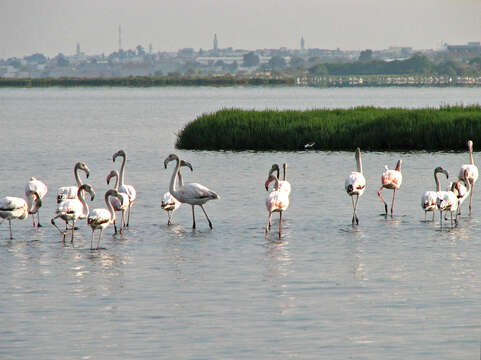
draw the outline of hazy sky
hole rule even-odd
[[[118,25],[122,26],[122,49],[133,49],[140,44],[146,48],[151,42],[154,52],[161,50],[173,51],[185,47],[212,49],[213,34],[217,33],[220,47],[229,47],[245,49],[276,48],[282,47],[299,48],[301,34],[305,38],[306,48],[381,49],[391,46],[410,46],[416,49],[439,48],[442,42],[453,44],[463,44],[469,41],[481,41],[481,0],[139,0],[0,0],[0,58],[19,57],[39,52],[51,57],[61,52],[67,55],[74,54],[77,41],[86,54],[108,54],[118,49]]]

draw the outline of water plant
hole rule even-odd
[[[360,107],[346,109],[320,109],[304,111],[284,110],[286,111],[270,110],[258,111],[254,110],[226,109],[202,115],[186,125],[178,134],[176,147],[183,149],[213,150],[303,150],[306,144],[315,142],[314,149],[323,150],[351,150],[359,147],[365,150],[398,150],[402,151],[419,150],[435,151],[440,150],[465,150],[467,139],[471,139],[476,143],[481,143],[481,105],[470,106],[445,106],[438,108],[409,109],[399,108]]]

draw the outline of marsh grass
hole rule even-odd
[[[449,106],[438,108],[411,109],[393,108],[359,107],[346,109],[295,111],[223,109],[214,113],[204,114],[185,126],[178,134],[176,146],[181,149],[216,150],[303,150],[306,143],[315,142],[314,149],[323,150],[351,150],[359,147],[364,150],[397,150],[401,151],[424,150],[430,151],[445,150],[466,150],[466,139],[472,139],[475,144],[481,143],[481,105],[472,106]]]

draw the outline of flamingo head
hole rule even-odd
[[[126,154],[124,150],[120,150],[118,151],[114,154],[113,155],[113,162],[115,162],[116,158],[120,156],[124,158],[124,159],[126,158]]]
[[[95,197],[95,193],[93,187],[90,185],[88,184],[84,184],[80,186],[78,190],[78,195],[77,195],[80,199],[80,193],[83,191],[85,191],[89,193],[91,197],[91,201],[93,201]]]
[[[87,165],[83,162],[78,162],[75,167],[75,169],[81,170],[85,172],[86,173],[86,177],[89,178],[90,170]]]
[[[193,167],[192,166],[189,162],[182,160],[181,160],[180,164],[181,168],[182,166],[187,167],[192,171],[193,171]],[[164,161],[164,165],[165,167],[165,163]]]
[[[353,185],[351,184],[349,184],[346,189],[347,193],[350,194],[353,192]]]
[[[266,181],[265,184],[266,191],[268,191],[269,185],[272,181],[276,181],[277,179],[277,177],[275,175],[271,174]]]
[[[468,140],[467,142],[468,150],[472,152],[473,146],[473,142],[472,140]]]
[[[164,163],[164,167],[166,170],[167,166],[167,165],[170,161],[177,160],[178,162],[179,158],[176,154],[171,153],[173,154],[170,154],[165,158]]]
[[[402,160],[401,158],[400,160],[398,160],[395,170],[398,171],[400,171],[401,170]]]
[[[107,176],[106,180],[107,184],[109,184],[112,177],[118,177],[118,172],[116,170],[112,170]]]
[[[277,172],[277,177],[279,177],[280,171],[279,165],[277,164],[273,164],[269,172],[268,176],[269,176],[275,172]]]
[[[445,174],[447,178],[449,178],[449,174],[447,170],[445,170],[441,167],[436,167],[434,173],[435,171],[435,174],[439,173],[443,173]]]

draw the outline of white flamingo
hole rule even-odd
[[[83,184],[79,176],[80,169],[86,173],[86,178],[89,178],[90,170],[84,162],[79,162],[75,164],[74,171],[74,175],[77,186],[67,186],[61,187],[57,189],[57,204],[67,199],[73,199],[77,198],[78,188]]]
[[[354,226],[354,223],[359,224],[359,220],[357,214],[357,208],[359,197],[364,193],[366,185],[366,180],[363,174],[362,168],[361,153],[359,148],[357,148],[355,153],[355,157],[357,166],[357,171],[353,171],[345,180],[345,189],[349,196],[351,196],[353,207],[353,212],[352,223]],[[356,196],[356,200],[354,202],[354,196]]]
[[[278,164],[273,164],[269,172],[268,177],[275,172],[277,172],[278,184],[280,192],[281,191],[287,192],[289,195],[291,192],[291,185],[286,179],[287,163],[283,163],[283,180],[280,180],[280,169]]]
[[[161,204],[161,208],[166,211],[167,211],[168,215],[168,221],[167,225],[172,225],[173,214],[180,206],[182,203],[172,196],[169,190],[163,194]],[[178,177],[177,180],[178,180],[177,185],[180,187],[184,186],[182,176],[179,169]],[[189,167],[193,171],[190,163],[181,160],[181,167],[184,166]]]
[[[277,175],[271,174],[265,183],[266,192],[268,189],[269,185],[273,180],[275,183],[274,190],[270,192],[267,196],[266,201],[266,206],[268,213],[268,217],[266,227],[266,237],[270,229],[271,225],[272,212],[279,212],[280,217],[279,220],[279,238],[281,237],[282,231],[282,216],[284,211],[286,211],[289,205],[289,194],[281,189]]]
[[[462,203],[466,200],[471,191],[471,185],[469,181],[467,183],[463,180],[459,179],[455,182],[454,183],[455,185],[453,190],[457,197],[459,202],[458,207],[458,215],[461,215],[461,207]],[[468,176],[468,171],[466,168],[465,173],[465,177],[466,179],[469,175]]]
[[[388,205],[386,201],[382,197],[381,193],[384,188],[393,190],[393,197],[391,207],[391,218],[393,215],[393,210],[395,199],[396,192],[400,187],[402,183],[402,178],[401,169],[402,159],[398,160],[398,161],[395,169],[388,169],[387,165],[385,166],[385,170],[382,175],[381,179],[382,181],[382,185],[378,191],[378,195],[383,202],[385,207],[385,214],[387,217],[388,211]]]
[[[122,234],[122,230],[125,224],[125,213],[128,209],[130,200],[127,194],[119,192],[120,196],[120,201],[118,197],[114,196],[110,198],[111,203],[113,207],[115,212],[121,212],[120,234]],[[114,187],[114,190],[119,191],[119,174],[116,170],[112,170],[108,175],[106,179],[107,184],[111,183],[110,182],[111,178],[115,177],[116,179]],[[114,229],[114,233],[117,234],[116,218],[115,216],[113,221]]]
[[[25,199],[18,197],[12,197],[8,196],[0,199],[0,217],[2,220],[0,223],[4,221],[4,220],[8,220],[9,224],[10,235],[10,239],[13,239],[11,221],[13,219],[18,219],[22,220],[27,218],[31,207]],[[27,194],[27,199],[31,199],[35,202],[34,206],[38,208],[41,206],[42,201],[39,195],[36,192]]]
[[[33,227],[40,227],[42,226],[39,221],[39,209],[42,203],[36,201],[32,198],[32,194],[37,194],[40,198],[42,200],[48,191],[47,185],[43,182],[39,180],[34,177],[32,177],[27,184],[25,188],[25,193],[29,207],[29,212],[32,216],[33,222]],[[37,214],[37,222],[35,222],[35,214]]]
[[[471,163],[462,165],[459,173],[458,178],[462,180],[467,184],[469,181],[470,185],[470,192],[469,199],[470,197],[469,206],[469,216],[471,216],[472,204],[472,194],[474,189],[474,185],[478,178],[478,169],[476,165],[474,165],[473,156],[473,142],[470,140],[468,140],[467,144],[469,152],[470,162]]]
[[[455,217],[454,221],[457,226],[457,216],[459,201],[454,191],[458,183],[454,183],[453,182],[449,191],[442,191],[438,192],[437,205],[439,209],[440,213],[440,225],[442,228],[442,220],[443,222],[442,215],[443,211],[449,211],[451,215],[451,226],[453,226],[453,213],[455,213]]]
[[[98,208],[94,209],[89,213],[87,221],[92,230],[91,245],[90,249],[93,250],[93,246],[94,232],[96,229],[100,229],[98,241],[96,249],[99,249],[103,231],[112,223],[115,221],[115,213],[114,209],[112,205],[112,197],[115,197],[119,202],[123,201],[123,197],[118,191],[114,189],[109,189],[105,194],[105,201],[108,209],[102,208]]]
[[[123,159],[122,162],[119,174],[119,192],[127,194],[129,198],[128,215],[126,227],[129,227],[130,219],[131,209],[136,199],[136,189],[132,185],[124,184],[125,177],[125,173],[126,153],[122,150],[118,150],[113,156],[113,162],[115,162],[116,158],[120,156]]]
[[[440,193],[440,183],[438,177],[438,173],[444,173],[446,176],[446,178],[450,178],[448,172],[441,167],[436,167],[434,171],[434,176],[436,187],[436,191],[425,191],[421,198],[421,206],[425,213],[425,222],[426,218],[427,212],[433,212],[433,217],[432,221],[434,221],[435,212],[438,208],[437,202],[438,198],[438,194]]]
[[[180,158],[175,154],[170,154],[164,161],[164,167],[167,168],[168,162],[175,160],[176,162],[176,166],[172,174],[169,189],[170,193],[180,202],[189,204],[192,206],[193,228],[196,228],[194,206],[196,205],[200,206],[209,223],[209,227],[212,229],[212,224],[203,206],[207,201],[221,198],[217,193],[198,183],[188,183],[176,189],[176,180],[180,167]]]
[[[75,222],[79,219],[84,219],[88,217],[89,211],[88,205],[85,200],[84,195],[85,191],[89,193],[92,201],[93,199],[94,201],[95,193],[92,187],[88,184],[82,184],[78,190],[76,199],[67,199],[63,201],[57,205],[56,213],[55,217],[51,219],[51,222],[57,229],[62,235],[62,241],[65,241],[65,237],[68,229],[68,222],[72,221],[72,226],[71,228],[72,232],[71,239],[72,243],[74,238]],[[60,218],[66,222],[66,228],[63,232],[55,223],[55,219]]]

